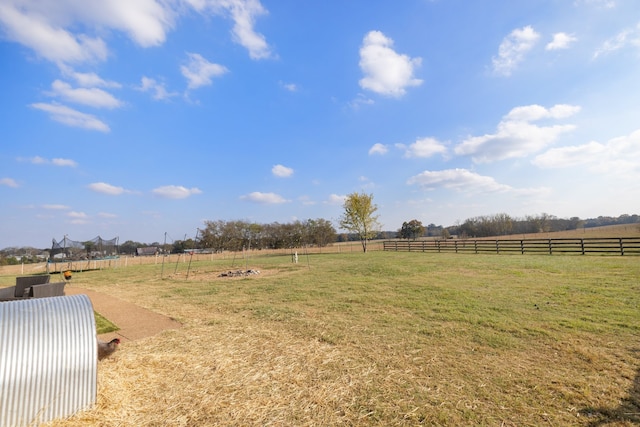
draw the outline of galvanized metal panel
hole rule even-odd
[[[97,384],[97,358],[95,318],[90,300],[85,294],[59,297],[32,299],[0,303],[0,426],[7,427],[31,426],[58,418],[70,416],[78,411],[92,406],[96,402]]]

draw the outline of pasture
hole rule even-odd
[[[99,364],[97,407],[49,426],[167,426],[242,425],[314,426],[469,425],[514,426],[566,425],[579,426],[632,426],[640,422],[640,257],[441,254],[377,252],[304,254],[296,265],[288,255],[253,256],[246,261],[248,268],[260,270],[258,276],[220,278],[217,274],[232,269],[230,258],[193,262],[188,280],[185,265],[165,267],[163,279],[158,263],[76,273],[70,285],[103,292],[179,320],[184,328],[122,345],[116,356]],[[0,283],[11,283],[15,276],[4,276]]]

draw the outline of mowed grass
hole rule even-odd
[[[94,311],[94,315],[96,324],[96,332],[98,335],[116,331],[119,329],[115,324],[110,321],[100,314]]]
[[[180,320],[185,327],[146,339],[121,345],[116,357],[100,363],[97,406],[51,426],[161,426],[246,425],[320,426],[331,425],[453,425],[538,426],[542,425],[631,426],[640,422],[640,257],[593,256],[473,255],[373,252],[362,253],[300,255],[300,263],[292,264],[289,256],[254,256],[247,260],[230,259],[193,263],[187,280],[187,264],[138,266],[74,274],[74,285],[110,294]],[[220,272],[247,267],[262,271],[259,275],[242,278],[218,278]]]

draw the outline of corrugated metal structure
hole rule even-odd
[[[80,410],[91,407],[96,402],[97,384],[97,356],[95,319],[91,302],[86,295],[67,296],[13,301],[0,303],[0,426],[5,427],[33,426],[53,419],[70,416]]]

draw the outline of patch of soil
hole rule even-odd
[[[100,335],[100,339],[107,341],[117,337],[124,341],[133,341],[155,335],[167,329],[177,329],[182,326],[179,322],[169,317],[151,311],[107,294],[86,289],[79,288],[72,286],[68,286],[65,290],[66,295],[84,294],[88,296],[92,303],[94,310],[99,313],[120,328],[118,331]]]

